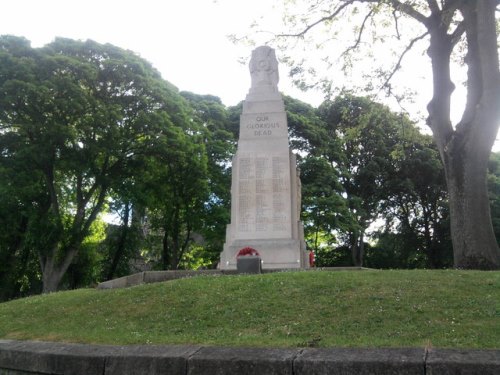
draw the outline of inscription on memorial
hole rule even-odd
[[[244,158],[240,158],[239,163],[239,167],[240,179],[250,179],[254,177],[254,164],[252,159],[248,157]]]
[[[289,230],[290,220],[290,214],[286,203],[290,193],[288,159],[288,155],[266,154],[257,156],[247,155],[239,157],[238,194],[239,207],[238,212],[238,231],[250,235],[253,231],[261,236],[267,233],[276,236]]]
[[[242,123],[240,127],[240,138],[246,139],[249,138],[264,138],[287,137],[286,120],[286,116],[283,114],[261,114],[263,115],[256,114],[242,115]]]

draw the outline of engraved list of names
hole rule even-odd
[[[240,238],[277,238],[290,235],[290,219],[291,211],[289,199],[290,195],[290,176],[288,155],[278,154],[261,154],[257,156],[248,154],[240,156],[238,167],[239,172],[238,181],[238,225],[237,230]]]

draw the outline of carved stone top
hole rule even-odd
[[[243,113],[258,113],[281,112],[285,111],[282,97],[277,86],[279,80],[278,63],[274,49],[267,46],[261,46],[253,50],[249,66],[251,77],[251,86],[249,91],[243,104]]]
[[[279,79],[278,62],[273,48],[266,46],[261,46],[253,50],[249,66],[251,77],[251,87],[253,88],[269,86],[276,89]]]

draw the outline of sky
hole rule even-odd
[[[210,94],[220,97],[226,106],[234,105],[243,100],[250,86],[250,76],[247,65],[240,62],[241,58],[249,58],[253,47],[236,45],[228,39],[228,34],[244,34],[252,22],[264,15],[278,27],[282,17],[271,0],[135,0],[0,0],[1,7],[0,20],[0,35],[7,34],[23,36],[30,40],[33,47],[41,47],[59,36],[79,40],[91,39],[101,43],[109,43],[135,52],[153,64],[161,73],[163,77],[183,91],[191,91],[198,94]],[[318,93],[303,94],[286,81],[286,73],[281,73],[280,90],[287,94],[315,105],[321,102],[323,96]]]

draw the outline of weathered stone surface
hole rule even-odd
[[[238,273],[256,274],[261,273],[261,258],[256,256],[242,256],[237,259],[237,269]]]
[[[186,374],[188,358],[198,351],[201,347],[191,346],[126,346],[124,347],[115,347],[106,360],[106,375],[126,375],[159,374]]]
[[[293,359],[299,351],[296,350],[276,349],[236,348],[203,348],[188,360],[188,375],[209,375],[214,374],[221,375],[230,374],[247,375],[245,374],[274,375],[293,375]]]
[[[99,283],[97,287],[99,289],[112,289],[128,287],[138,285],[144,282],[144,276],[145,272],[142,272],[134,274],[115,279]]]
[[[0,367],[0,375],[32,375],[36,374],[32,372],[20,371],[15,370],[1,369]]]
[[[223,273],[219,270],[177,270],[173,271],[146,271],[99,283],[97,287],[99,289],[111,289],[128,287],[138,285],[144,283],[151,283],[167,281],[183,278],[207,275],[219,275]]]
[[[146,271],[144,274],[144,283],[152,283],[172,280],[189,277],[202,276],[220,275],[222,273],[218,270],[176,270],[172,271]]]
[[[249,92],[243,104],[243,109],[240,119],[240,131],[237,150],[232,162],[231,209],[231,222],[226,229],[226,240],[220,261],[220,270],[235,270],[237,266],[237,253],[240,249],[250,246],[258,251],[262,259],[262,269],[301,269],[309,267],[305,246],[303,228],[300,218],[301,187],[295,156],[289,149],[287,119],[283,100],[277,86],[279,78],[277,60],[273,48],[262,46],[253,50],[250,65],[252,83]]]
[[[423,375],[425,370],[424,357],[424,350],[420,349],[306,349],[294,360],[294,375],[318,375],[322,374],[337,375],[394,375],[398,374],[413,375]]]
[[[500,374],[500,350],[467,350],[445,349],[432,349],[428,352],[426,364],[426,375],[496,375]]]
[[[21,371],[45,374],[61,374],[68,375],[91,374],[102,375],[104,372],[104,368],[106,355],[101,346],[69,344],[38,342],[5,341],[0,341],[0,368]]]
[[[426,353],[424,349],[279,349],[231,348],[188,346],[124,346],[90,345],[0,340],[0,375],[52,374],[121,375],[146,374],[188,374],[192,375],[205,374],[242,374],[273,374],[316,375],[323,374],[362,375],[366,374],[403,375],[487,375],[500,374],[500,350],[473,350],[433,349]]]
[[[193,346],[121,346],[65,344],[42,342],[22,342],[3,340],[0,344],[0,374],[18,373],[49,374],[121,375],[160,374],[185,374],[187,370],[187,359],[198,351],[201,347]]]

